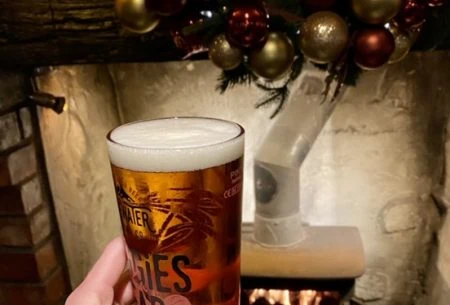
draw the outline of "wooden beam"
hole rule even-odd
[[[0,67],[22,67],[82,63],[180,60],[183,53],[175,47],[168,32],[154,32],[144,35],[132,35],[124,31],[115,16],[113,0],[0,0]]]

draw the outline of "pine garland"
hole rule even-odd
[[[272,82],[262,80],[253,74],[245,61],[232,71],[223,71],[218,78],[217,90],[222,94],[238,85],[249,86],[253,84],[267,94],[255,107],[259,108],[271,104],[277,104],[271,118],[275,117],[281,110],[289,96],[291,84],[300,76],[304,65],[305,59],[298,46],[295,46],[295,59],[289,74],[280,86],[276,86]],[[336,100],[343,86],[356,86],[359,78],[363,71],[353,62],[353,37],[351,37],[349,44],[337,62],[326,65],[313,64],[319,69],[327,72],[325,79],[325,89],[323,93],[323,102],[328,101],[332,102]],[[269,26],[271,30],[283,32],[293,41],[297,41],[298,31],[306,15],[298,0],[267,0],[265,3],[270,15]],[[450,5],[433,10],[421,32],[413,50],[432,50],[446,48],[450,48]],[[219,11],[211,18],[206,21],[189,26],[182,30],[185,35],[196,33],[202,35],[206,46],[215,36],[226,31],[227,19],[232,4],[231,0],[218,0]],[[349,25],[350,32],[354,33],[357,29],[362,27],[362,23],[353,16],[349,5],[339,5],[337,9],[339,14],[344,17]],[[334,91],[330,94],[332,83],[336,84]],[[349,1],[345,0],[345,4],[349,4]],[[228,8],[227,11],[221,8]]]

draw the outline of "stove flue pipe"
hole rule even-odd
[[[336,102],[331,103],[329,99],[323,102],[323,96],[319,93],[323,88],[311,90],[307,82],[316,80],[317,87],[317,77],[307,76],[298,80],[297,89],[293,90],[288,103],[278,116],[264,139],[255,156],[254,175],[254,183],[256,202],[254,233],[256,242],[262,245],[270,247],[280,247],[293,245],[301,241],[305,234],[301,217],[300,192],[300,168],[315,141],[334,109]],[[321,74],[319,84],[323,83]]]

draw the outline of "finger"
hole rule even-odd
[[[71,294],[66,303],[66,305],[111,305],[114,297],[114,286],[119,279],[124,269],[126,261],[125,248],[124,239],[121,237],[113,240],[105,249],[103,253],[80,286]]]
[[[108,244],[103,253],[99,259],[88,274],[84,282],[87,285],[94,288],[98,286],[107,286],[112,288],[117,283],[121,276],[124,270],[126,265],[126,261],[125,242],[123,237],[118,237],[113,240]]]

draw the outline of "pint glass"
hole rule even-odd
[[[138,305],[239,305],[240,285],[240,238],[243,167],[244,129],[235,123],[210,118],[167,118],[126,124],[111,131],[108,135],[108,145],[118,205],[131,271],[135,297]]]

